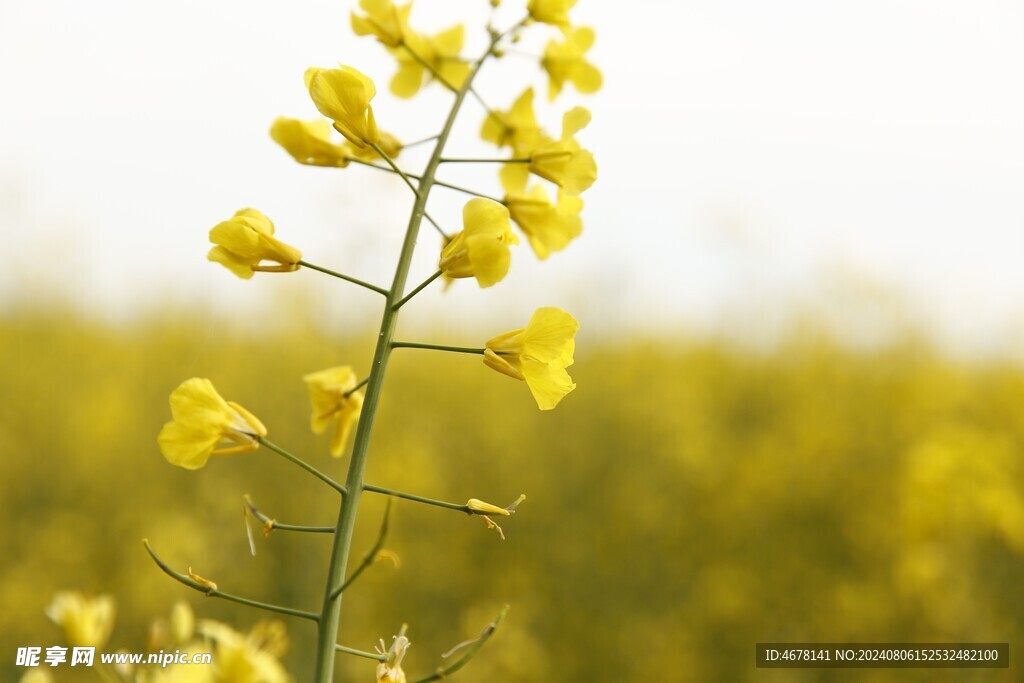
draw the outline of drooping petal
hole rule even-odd
[[[556,407],[563,397],[576,388],[576,384],[572,381],[564,367],[540,362],[528,358],[523,360],[522,371],[528,386],[540,410],[550,410]]]

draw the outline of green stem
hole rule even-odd
[[[443,274],[443,271],[439,269],[414,289],[394,306],[394,310],[398,310],[407,302],[422,290]]]
[[[158,557],[150,545],[147,539],[143,539],[143,545],[154,561],[160,568],[165,573],[181,583],[210,597],[216,597],[248,606],[273,612],[306,619],[317,622],[321,621],[319,615],[309,612],[247,599],[212,588],[172,569]]]
[[[250,499],[247,494],[244,498],[245,503],[252,514],[261,522],[265,524],[269,524],[271,529],[279,529],[285,531],[317,533],[333,533],[335,527],[325,526],[317,526],[295,525],[281,523],[261,512]]]
[[[343,497],[335,530],[331,557],[319,622],[313,683],[332,683],[343,595],[334,595],[334,589],[343,582],[360,499],[371,436],[388,363],[392,349],[391,343],[399,314],[393,308],[405,286],[427,200],[442,153],[467,92],[474,78],[502,35],[493,38],[484,55],[477,60],[456,96],[432,154],[424,171],[411,214],[392,284],[384,311],[368,384],[356,432],[346,483],[349,494]]]
[[[287,459],[313,475],[333,488],[344,496],[347,492],[345,487],[307,463],[301,459],[262,437],[257,437],[257,441],[271,450]]]
[[[363,490],[422,503],[472,514],[472,510],[465,504],[457,504],[408,493],[403,492],[369,484],[363,484]]]
[[[486,352],[484,348],[463,347],[410,342],[409,342],[392,342],[392,348],[407,348],[420,349],[437,350],[460,353],[482,355]]]
[[[471,642],[466,652],[459,658],[447,666],[439,667],[433,674],[417,679],[412,683],[427,683],[444,679],[462,668],[472,660],[493,634],[506,615],[509,608],[505,606],[494,621],[490,623],[476,640]]]
[[[443,158],[439,161],[442,163],[530,163],[532,159],[528,158]]]
[[[336,651],[383,662],[387,660],[387,654],[382,654],[363,651],[336,644],[335,649]]]
[[[298,261],[298,265],[315,270],[360,286],[383,295],[387,296],[388,292],[387,290],[350,276],[345,275],[316,265],[303,260]]]

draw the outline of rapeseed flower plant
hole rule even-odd
[[[534,149],[530,155],[529,170],[533,173],[554,183],[569,195],[577,195],[589,188],[597,178],[597,168],[593,155],[576,141],[575,134],[587,126],[591,118],[589,111],[582,107],[577,106],[565,113],[563,117],[562,139],[543,144]]]
[[[484,356],[485,365],[507,376],[526,382],[540,410],[551,410],[569,393],[576,388],[565,369],[573,364],[574,338],[579,326],[574,317],[562,310],[551,306],[536,310],[526,327],[499,335],[487,341]]]
[[[545,140],[543,132],[538,124],[533,104],[535,90],[531,87],[525,90],[513,103],[507,111],[495,111],[485,118],[481,131],[481,138],[500,147],[510,147],[514,156],[526,155]]]
[[[46,610],[46,615],[63,630],[67,642],[73,647],[87,647],[100,648],[106,645],[114,626],[116,607],[114,598],[108,594],[90,597],[76,591],[61,591],[55,595]]]
[[[164,457],[172,464],[188,469],[198,469],[204,466],[211,455],[225,455],[250,451],[258,448],[260,438],[267,435],[267,430],[257,418],[239,404],[224,400],[217,392],[209,378],[192,378],[184,382],[171,394],[170,401],[173,420],[165,424],[159,435],[158,441]],[[230,444],[216,449],[216,445],[222,442]]]
[[[330,452],[335,457],[340,457],[351,431],[359,417],[363,402],[363,396],[357,385],[357,377],[351,366],[338,366],[305,375],[304,380],[308,386],[312,407],[311,426],[314,433],[321,434],[333,424],[334,428],[330,444]]]
[[[361,36],[373,35],[384,45],[390,47],[397,47],[402,44],[409,30],[408,19],[412,4],[397,5],[390,0],[360,0],[359,6],[363,13],[351,12],[351,25],[355,34]]]
[[[538,22],[555,25],[565,30],[570,26],[568,13],[576,4],[578,0],[529,0],[527,8],[531,18]]]
[[[298,269],[302,255],[300,251],[274,237],[274,226],[270,219],[257,210],[248,208],[237,211],[231,219],[219,223],[210,231],[209,238],[215,245],[208,253],[208,260],[219,263],[242,279],[250,279],[255,272],[290,272]],[[262,265],[266,260],[278,265]]]
[[[353,160],[372,162],[380,158],[377,152],[371,147],[358,147],[347,140],[339,144],[331,141],[332,126],[325,120],[307,121],[279,116],[272,126],[270,132],[272,139],[299,163],[307,165],[344,168]],[[398,157],[402,149],[402,143],[392,135],[381,130],[378,144],[392,160]]]
[[[450,89],[459,89],[469,71],[469,64],[459,57],[464,41],[464,26],[456,25],[429,37],[410,32],[400,47],[394,47],[389,50],[400,66],[390,82],[391,92],[399,97],[410,98],[417,94],[423,86],[433,79],[437,79]]]
[[[464,229],[453,238],[442,250],[438,267],[446,277],[453,279],[475,277],[481,288],[492,286],[503,279],[508,272],[511,260],[510,246],[518,244],[518,239],[511,229],[508,208],[491,199],[475,198],[466,203],[463,210]]]
[[[601,72],[585,58],[585,54],[593,45],[596,33],[588,27],[567,29],[564,43],[553,39],[546,45],[540,64],[549,76],[549,99],[554,100],[561,92],[566,82],[572,83],[579,92],[585,94],[597,93],[604,81]]]
[[[563,249],[582,232],[582,221],[579,215],[584,205],[581,198],[558,191],[557,203],[552,203],[546,190],[539,185],[533,187],[530,192],[512,191],[507,192],[503,201],[507,207],[512,219],[526,235],[531,246],[538,258],[542,260],[547,259],[551,253]]]
[[[322,114],[333,121],[334,128],[359,148],[378,143],[380,135],[370,102],[376,94],[376,89],[372,80],[354,68],[346,66],[340,66],[334,69],[308,68],[304,74],[305,84],[316,107]]]
[[[160,449],[168,462],[191,470],[203,467],[210,456],[251,451],[263,446],[313,476],[342,496],[334,529],[281,523],[259,511],[248,495],[244,499],[244,516],[261,520],[265,533],[276,528],[309,533],[334,532],[320,611],[315,613],[236,596],[204,576],[171,568],[145,540],[146,550],[164,573],[196,591],[252,607],[315,622],[317,630],[313,683],[331,683],[338,651],[375,660],[378,683],[406,683],[402,661],[410,643],[403,628],[387,651],[367,652],[337,643],[343,595],[383,551],[390,506],[385,513],[377,543],[355,571],[347,568],[361,491],[475,515],[504,539],[504,532],[490,517],[509,517],[525,496],[504,508],[472,498],[462,505],[368,483],[365,478],[370,442],[390,357],[400,348],[415,348],[482,355],[485,365],[526,383],[540,409],[552,410],[575,386],[565,369],[572,365],[577,321],[562,309],[538,308],[526,327],[494,337],[481,349],[398,341],[394,336],[401,309],[434,281],[474,278],[482,289],[504,280],[511,267],[511,247],[520,242],[511,225],[516,221],[540,259],[567,246],[582,231],[580,194],[596,180],[596,165],[590,152],[581,148],[574,136],[590,121],[590,112],[578,106],[565,114],[561,139],[553,140],[538,125],[532,88],[524,89],[505,113],[492,110],[472,83],[486,60],[502,55],[529,25],[539,22],[561,27],[573,51],[555,45],[546,52],[544,65],[554,82],[571,81],[583,92],[595,91],[593,69],[581,59],[594,37],[588,29],[571,29],[567,13],[576,0],[529,0],[529,15],[504,30],[486,26],[487,50],[473,60],[462,57],[466,34],[461,24],[427,37],[409,26],[411,3],[400,5],[390,0],[361,0],[350,18],[355,34],[375,37],[399,63],[389,87],[399,97],[410,98],[434,80],[453,93],[452,105],[437,134],[406,145],[378,128],[372,104],[377,89],[372,79],[351,66],[306,69],[303,79],[315,107],[326,119],[313,121],[280,117],[272,124],[269,136],[300,164],[323,168],[367,166],[398,175],[412,193],[413,204],[392,281],[387,288],[304,261],[300,251],[276,238],[272,221],[255,209],[244,209],[209,232],[214,247],[207,256],[246,280],[258,271],[285,272],[307,268],[356,285],[385,298],[371,371],[361,380],[351,366],[337,366],[304,375],[312,409],[310,426],[317,435],[331,429],[329,455],[340,457],[351,439],[352,448],[344,483],[268,439],[266,427],[239,404],[223,400],[209,379],[189,378],[170,394],[172,418],[157,436]],[[281,683],[289,680],[278,660],[283,647],[272,628],[244,635],[223,624],[203,621],[196,631],[216,645],[217,663],[210,681],[190,678],[194,673],[175,667],[148,679],[148,683]],[[481,134],[484,140],[511,150],[513,158],[495,159],[446,157],[444,151],[461,108],[470,96],[487,111]],[[437,178],[442,163],[499,163],[506,194],[502,200]],[[444,239],[435,272],[417,286],[408,287],[420,230],[425,219]],[[452,235],[428,210],[429,193],[436,186],[474,196],[462,206],[462,230]],[[406,148],[432,142],[427,163],[419,173],[405,172],[396,161]],[[180,614],[158,628],[157,638],[185,644],[193,624]],[[427,677],[431,681],[457,671],[473,656],[504,616],[504,610],[466,654]],[[542,186],[527,190],[530,172],[561,187],[555,204]],[[333,139],[332,126],[345,141]],[[249,530],[250,553],[256,545]]]

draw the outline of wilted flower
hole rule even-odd
[[[581,148],[574,136],[590,122],[590,112],[584,108],[577,106],[564,114],[562,136],[560,140],[539,145],[530,155],[529,171],[554,183],[563,189],[566,194],[575,196],[590,187],[597,178],[597,166],[592,154],[587,150]]]
[[[460,87],[469,71],[469,64],[459,57],[464,41],[464,29],[462,25],[456,25],[431,37],[423,36],[411,31],[407,31],[402,47],[388,48],[398,62],[399,68],[390,84],[391,91],[399,97],[408,98],[414,96],[425,83],[429,82],[435,72],[451,87],[456,88]]]
[[[171,393],[170,400],[173,420],[165,424],[160,433],[158,439],[162,453],[169,462],[187,469],[197,469],[203,467],[210,455],[224,455],[254,450],[259,447],[258,438],[266,436],[267,430],[257,418],[239,404],[224,400],[217,392],[209,378],[192,378],[184,382]],[[233,444],[218,449],[214,448],[222,440]]]
[[[311,97],[318,110],[327,117],[333,120],[335,129],[358,147],[377,143],[380,136],[370,102],[376,94],[376,89],[371,79],[354,68],[346,66],[340,66],[334,69],[308,68],[303,76]]]
[[[216,245],[208,253],[208,260],[219,263],[242,279],[250,279],[255,272],[290,272],[298,269],[302,255],[299,250],[273,237],[275,227],[268,217],[257,210],[246,208],[238,211],[230,220],[219,223],[209,232],[209,239]],[[276,266],[261,266],[262,261],[274,262]]]
[[[115,616],[115,601],[111,595],[102,595],[94,597],[88,597],[77,591],[61,591],[56,594],[45,612],[50,619],[63,629],[66,639],[72,647],[90,647],[99,648],[105,645],[113,628]]]
[[[390,47],[396,47],[402,44],[405,36],[409,30],[408,23],[408,18],[411,8],[412,2],[400,6],[395,4],[390,0],[360,0],[359,7],[366,14],[351,13],[351,23],[353,31],[360,36],[373,35],[383,44]]]
[[[486,343],[484,362],[487,366],[510,377],[525,381],[541,410],[552,410],[563,397],[576,387],[565,369],[573,364],[574,336],[580,325],[569,313],[554,307],[545,307],[536,310],[526,328],[505,333],[493,338]]]
[[[603,81],[601,72],[584,58],[585,53],[592,47],[595,37],[594,30],[585,28],[569,29],[566,33],[566,41],[560,43],[554,40],[550,41],[546,47],[540,63],[549,76],[549,99],[554,100],[561,91],[566,81],[571,82],[580,93],[589,94],[595,93],[601,88]]]
[[[349,433],[358,420],[363,402],[363,392],[356,390],[357,378],[351,366],[338,366],[305,375],[304,379],[309,390],[312,407],[311,427],[315,434],[322,434],[333,422],[334,428],[330,446],[330,453],[337,458],[342,455]]]
[[[387,654],[387,660],[379,663],[376,669],[376,675],[378,683],[406,683],[406,676],[401,667],[401,663],[410,644],[407,637],[401,635],[394,638],[391,648],[385,653],[382,647],[377,648],[380,654]]]
[[[568,11],[576,4],[577,0],[529,0],[527,8],[532,19],[539,22],[546,23],[558,26],[564,30],[569,27]]]
[[[510,246],[518,243],[518,239],[511,229],[508,209],[494,200],[475,198],[466,203],[463,210],[463,229],[442,249],[438,266],[445,276],[453,279],[475,277],[480,287],[488,287],[502,280],[508,272],[510,264]]]

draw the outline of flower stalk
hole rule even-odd
[[[392,345],[398,314],[394,307],[398,303],[405,288],[413,253],[429,195],[444,147],[473,80],[503,34],[493,37],[486,51],[474,64],[456,95],[433,152],[422,175],[392,284],[388,294],[362,410],[357,428],[346,484],[348,494],[343,497],[336,526],[323,603],[319,617],[314,683],[332,683],[337,639],[340,626],[340,614],[343,594],[336,590],[342,586],[363,486],[363,479],[372,432]],[[521,21],[512,30],[521,26]]]

